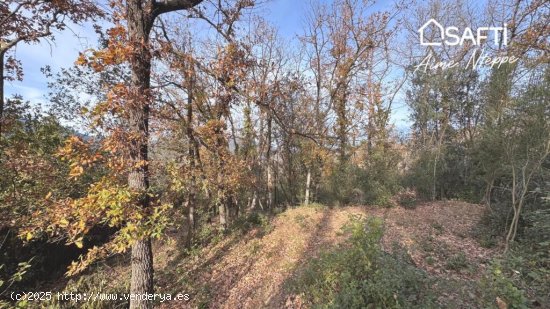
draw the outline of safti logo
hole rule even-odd
[[[440,46],[444,44],[450,46],[462,45],[466,42],[470,42],[474,45],[481,45],[483,41],[488,39],[491,33],[493,34],[494,43],[497,44],[507,45],[507,27],[505,23],[502,27],[480,27],[474,32],[471,28],[467,27],[464,29],[462,35],[459,35],[459,28],[452,26],[444,28],[436,19],[429,19],[423,26],[418,29],[420,36],[420,44],[423,46]],[[439,33],[440,41],[433,42],[431,41],[427,41],[426,35],[426,30],[431,27],[436,34]]]

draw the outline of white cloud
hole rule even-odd
[[[40,89],[36,87],[33,87],[25,86],[20,83],[16,84],[11,86],[12,87],[7,87],[9,91],[6,92],[6,96],[9,97],[16,94],[23,95],[24,99],[28,100],[32,102],[40,102],[44,101],[44,98],[45,92]]]

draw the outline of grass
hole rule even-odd
[[[300,214],[296,216],[295,215],[294,221],[303,229],[305,229],[311,227],[311,221],[309,217],[310,216]]]
[[[448,259],[446,264],[446,268],[450,270],[458,271],[469,267],[470,265],[464,253],[461,253],[463,252],[453,255]]]
[[[440,223],[436,222],[435,222],[431,225],[434,230],[435,230],[435,234],[438,236],[443,234],[444,230],[444,228]]]
[[[425,259],[427,264],[430,265],[434,265],[435,261],[435,259],[431,256],[427,256]]]

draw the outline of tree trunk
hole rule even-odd
[[[219,228],[221,231],[225,231],[226,229],[227,222],[226,217],[226,208],[225,201],[221,201],[219,202],[218,203],[219,222]]]
[[[516,202],[517,188],[517,176],[515,167],[512,164],[512,188],[511,192],[512,196],[512,204],[514,215],[508,231],[507,234],[505,241],[505,247],[504,252],[506,253],[509,249],[510,244],[513,240],[512,241],[513,237],[512,235],[514,232],[516,223],[519,218],[519,214],[517,208]]]
[[[437,166],[439,158],[439,152],[437,152],[435,157],[434,162],[432,174],[433,179],[432,180],[432,201],[435,201],[437,197],[437,186],[436,188],[437,180]]]
[[[130,93],[131,97],[128,106],[129,121],[128,125],[131,136],[136,136],[130,142],[130,158],[131,169],[128,176],[128,185],[130,189],[140,193],[137,206],[143,208],[150,208],[150,203],[147,192],[149,188],[148,151],[149,130],[150,89],[151,57],[149,45],[149,34],[151,29],[153,17],[151,15],[152,9],[152,2],[148,1],[144,3],[139,0],[127,0],[127,18],[130,43],[134,47],[133,52],[130,56],[131,78],[130,85]],[[150,238],[146,236],[142,239],[138,239],[132,247],[132,256],[131,263],[132,275],[130,293],[134,295],[153,294],[153,258]],[[153,307],[152,302],[140,297],[134,297],[130,302],[130,309],[148,309]]]
[[[194,195],[193,193],[189,193],[187,201],[188,216],[187,237],[186,242],[187,248],[191,248],[192,247],[194,234],[195,222],[194,215],[195,217],[194,199]]]
[[[336,113],[337,115],[337,135],[339,146],[339,152],[340,164],[343,164],[347,162],[347,122],[345,106],[345,101],[340,101],[336,103],[337,107]]]
[[[520,218],[522,209],[524,205],[526,196],[528,192],[528,188],[532,178],[535,173],[540,167],[548,155],[548,151],[550,150],[550,140],[549,142],[546,151],[536,165],[531,167],[531,171],[527,174],[527,169],[530,163],[527,161],[521,170],[521,192],[517,192],[517,186],[518,188],[517,179],[518,177],[514,166],[512,164],[512,204],[514,215],[505,242],[505,253],[509,250],[510,245],[515,239]]]
[[[441,129],[441,135],[437,140],[437,147],[435,156],[434,161],[433,172],[432,177],[433,175],[432,192],[432,199],[434,202],[437,198],[437,173],[438,163],[441,156],[441,148],[443,144],[443,139],[444,141],[447,125],[447,124],[443,125],[442,124],[443,129]],[[439,132],[435,134],[439,136]],[[449,116],[446,118],[450,118]]]
[[[195,176],[195,172],[196,160],[195,155],[196,147],[195,143],[196,143],[193,133],[193,88],[194,86],[193,77],[190,73],[188,77],[188,86],[187,93],[188,91],[187,114],[187,131],[186,131],[188,142],[188,152],[191,175],[190,183],[190,187],[188,191],[187,204],[188,202],[188,223],[187,244],[188,248],[191,248],[194,232],[195,224],[194,215],[195,207],[194,209],[195,199],[195,185],[196,181]]]
[[[491,202],[492,192],[494,185],[494,178],[493,174],[490,179],[487,183],[486,189],[485,191],[483,200],[489,209],[491,209]]]
[[[249,209],[248,210],[249,212],[254,210],[256,208],[257,198],[257,192],[255,191],[253,195],[253,197],[250,203]]]
[[[305,200],[304,204],[307,205],[309,204],[310,197],[310,193],[311,177],[311,169],[308,169],[307,172],[306,188],[305,195]]]
[[[128,176],[128,187],[132,190],[140,193],[136,207],[147,208],[151,207],[148,195],[149,185],[148,152],[150,103],[152,99],[150,86],[151,66],[151,51],[149,36],[156,16],[163,13],[190,8],[199,4],[203,0],[189,0],[157,2],[153,0],[126,0],[126,14],[129,42],[132,47],[129,57],[129,61],[131,72],[130,87],[128,105],[128,127],[130,139],[129,144],[129,156],[130,170]],[[150,238],[146,236],[142,239],[137,239],[132,248],[132,258],[131,262],[132,274],[130,293],[134,295],[152,294],[154,290],[153,283],[153,258]],[[152,308],[153,304],[148,298],[135,297],[130,300],[130,309],[147,309]]]
[[[0,51],[0,138],[2,135],[4,111],[4,61],[5,51]]]
[[[268,116],[267,123],[267,131],[266,136],[267,134],[266,148],[267,146],[266,154],[267,176],[267,195],[268,195],[266,208],[271,209],[273,205],[273,189],[274,185],[273,178],[273,174],[271,161],[271,157],[272,127],[272,120],[271,116]]]
[[[267,165],[267,189],[268,193],[267,204],[267,208],[270,209],[272,208],[274,199],[273,194],[274,181],[273,180],[273,172],[271,163],[268,160]]]
[[[152,308],[153,306],[152,302],[146,301],[145,294],[153,292],[153,257],[150,239],[136,241],[132,247],[131,258],[132,270],[131,277],[131,294],[134,295],[130,302],[130,308],[132,309]]]

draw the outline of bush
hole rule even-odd
[[[446,268],[448,269],[457,271],[468,267],[469,265],[468,261],[464,253],[461,252],[461,253],[451,256],[448,260],[446,264]]]
[[[239,232],[243,234],[247,232],[256,227],[261,228],[264,233],[270,232],[271,228],[270,221],[268,217],[264,214],[257,212],[252,212],[246,216],[242,216],[237,218],[232,225],[232,229]]]
[[[358,168],[349,163],[344,164],[338,164],[332,168],[328,176],[321,185],[321,191],[318,199],[324,204],[333,205],[346,205],[352,203],[361,203],[364,201],[353,198],[358,195],[353,193],[358,189]]]
[[[505,207],[501,204],[494,204],[491,206],[492,210],[485,212],[480,221],[475,227],[472,231],[472,234],[477,241],[482,247],[486,248],[490,248],[495,247],[498,243],[500,238],[502,238],[507,226],[507,216],[506,216],[508,208]]]
[[[417,200],[416,192],[410,189],[405,189],[400,192],[397,196],[397,200],[400,206],[407,209],[415,209],[418,203],[418,198]]]
[[[352,204],[370,204],[385,207],[393,206],[392,198],[400,189],[401,176],[399,172],[399,164],[401,160],[399,152],[390,145],[379,145],[373,147],[367,155],[364,161],[359,163],[353,162],[336,163],[331,168],[328,175],[321,185],[321,191],[319,196],[319,200],[324,203],[341,205]]]
[[[500,307],[499,303],[505,303],[509,309],[524,309],[528,308],[526,299],[523,291],[519,289],[506,273],[507,272],[503,272],[503,267],[500,260],[495,260],[492,265],[489,271],[482,280],[481,285],[484,294],[482,298],[484,308],[495,308]]]
[[[544,198],[540,199],[532,198],[526,206],[521,219],[521,223],[516,241],[511,247],[511,251],[505,256],[494,262],[492,273],[488,274],[484,280],[487,295],[483,299],[493,307],[496,297],[507,303],[510,308],[524,308],[526,302],[537,304],[541,307],[550,307],[550,257],[548,253],[550,249],[550,209]],[[495,200],[492,204],[492,210],[483,218],[475,232],[480,244],[485,247],[490,247],[495,245],[508,226],[508,217],[511,207],[507,202]]]
[[[381,219],[372,218],[366,221],[354,218],[343,230],[351,236],[342,246],[333,251],[326,251],[318,258],[310,261],[293,285],[298,294],[306,295],[306,299],[313,307],[324,308],[423,308],[430,307],[431,301],[429,295],[424,294],[428,291],[426,276],[417,270],[403,259],[397,256],[384,253],[379,245],[383,232]]]
[[[394,194],[394,190],[383,184],[375,180],[370,179],[366,181],[365,189],[367,193],[365,197],[366,203],[382,207],[389,207],[393,206],[392,198]]]
[[[393,206],[392,198],[400,189],[401,176],[399,172],[399,164],[401,161],[401,157],[398,151],[389,145],[378,145],[373,148],[367,157],[361,178],[361,187],[365,193],[365,198],[367,203],[385,207]]]
[[[403,186],[414,189],[422,199],[433,199],[434,183],[435,185],[435,199],[462,199],[471,202],[477,203],[482,199],[483,191],[485,184],[478,173],[475,161],[471,159],[470,150],[460,143],[442,146],[438,154],[438,150],[435,146],[431,149],[424,149],[413,155],[416,159],[406,173],[403,179]],[[438,158],[436,167],[434,176],[434,166],[436,157]]]
[[[433,175],[433,167],[434,155],[428,151],[424,151],[415,155],[416,159],[404,176],[403,181],[403,186],[414,190],[419,198],[424,200],[431,199],[432,195]]]

